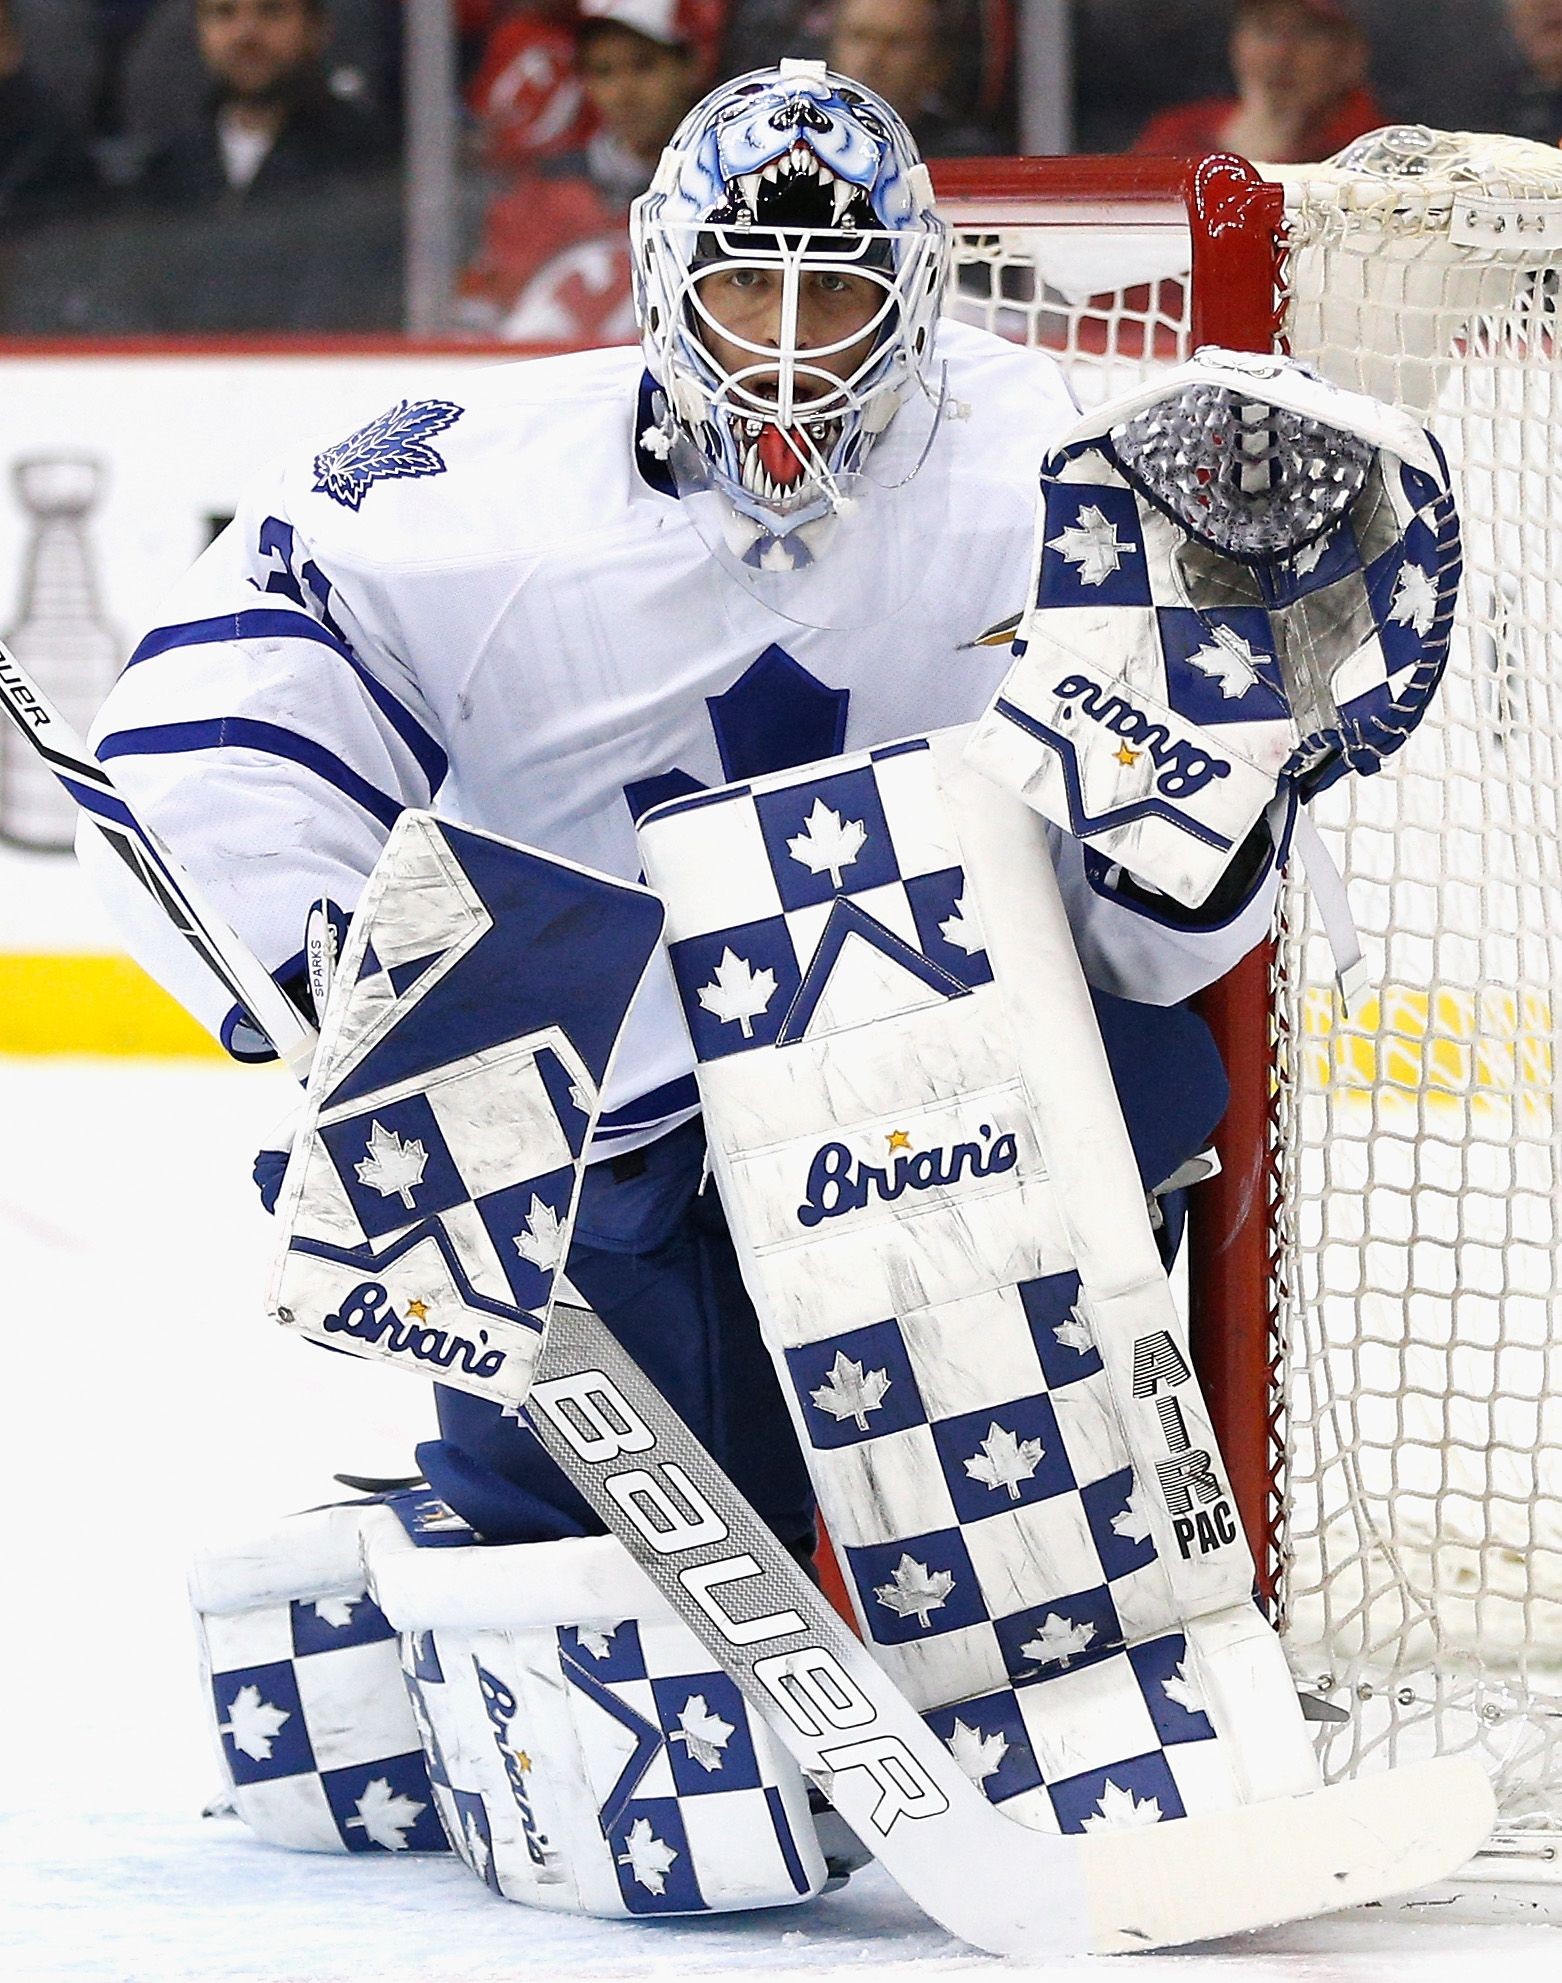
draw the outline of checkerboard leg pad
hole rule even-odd
[[[738,1689],[645,1581],[619,1542],[608,1537],[497,1547],[425,1550],[391,1528],[375,1536],[368,1561],[376,1600],[400,1633],[403,1665],[436,1800],[451,1838],[472,1871],[502,1897],[547,1908],[612,1917],[699,1913],[793,1904],[818,1894],[827,1877],[800,1771]]]
[[[264,1536],[202,1553],[191,1570],[190,1587],[217,1752],[235,1811],[260,1838],[276,1846],[327,1852],[443,1852],[449,1850],[400,1668],[397,1635],[367,1591],[361,1555],[363,1533],[376,1521],[398,1524],[382,1506],[348,1504],[295,1515]]]
[[[1069,1832],[1164,1821],[1316,1788],[1317,1770],[1278,1641],[1251,1604],[1253,1568],[1156,1249],[1126,1134],[1037,817],[961,764],[959,734],[946,733],[663,805],[640,828],[648,876],[667,904],[670,954],[696,1051],[715,1174],[860,1618],[874,1652],[988,1795],[1030,1826]]]

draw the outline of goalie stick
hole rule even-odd
[[[198,890],[158,836],[133,814],[108,772],[8,648],[0,642],[0,707],[26,743],[62,786],[139,885],[186,942],[198,963],[233,1003],[243,1006],[282,1058],[303,1082],[318,1040],[315,1030],[221,919],[205,905]]]
[[[1478,1762],[1442,1759],[1319,1792],[1136,1829],[1053,1836],[1015,1824],[989,1802],[816,1590],[592,1310],[561,1300],[551,1310],[526,1405],[536,1435],[657,1588],[764,1715],[804,1769],[912,1899],[953,1934],[994,1954],[1108,1953],[1183,1943],[1380,1898],[1443,1876],[1477,1849],[1492,1822],[1493,1800]],[[0,704],[189,943],[205,968],[253,1015],[302,1077],[316,1037],[239,938],[208,910],[168,849],[134,815],[111,780],[11,656],[0,649]]]

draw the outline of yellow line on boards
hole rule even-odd
[[[1549,1101],[1553,1082],[1552,1011],[1549,993],[1528,988],[1409,987],[1389,984],[1366,996],[1348,1021],[1340,1015],[1331,988],[1307,986],[1302,1001],[1301,1073],[1306,1090],[1479,1103],[1517,1097],[1530,1108]],[[227,1059],[216,1042],[130,959],[115,955],[0,952],[0,1055],[162,1056]]]
[[[215,1041],[130,959],[113,955],[0,953],[0,1053],[19,1055],[128,1055],[227,1058]]]

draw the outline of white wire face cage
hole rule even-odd
[[[669,418],[725,500],[769,534],[777,537],[844,507],[849,483],[909,390],[927,382],[948,259],[948,231],[933,209],[930,183],[903,123],[880,98],[813,63],[786,63],[726,85],[693,111],[665,154],[652,187],[631,210],[636,296],[647,367],[666,393]],[[831,275],[867,284],[879,294],[832,342],[805,343],[806,288]],[[764,337],[737,334],[718,315],[711,298],[723,275],[759,273],[780,295]]]

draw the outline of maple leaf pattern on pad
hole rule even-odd
[[[766,1011],[777,989],[775,974],[769,969],[755,971],[749,961],[739,957],[729,948],[725,948],[711,983],[699,988],[697,994],[700,1005],[712,1013],[724,1024],[739,1021],[744,1039],[753,1038],[752,1020]]]
[[[985,1736],[979,1727],[970,1727],[957,1718],[946,1745],[964,1774],[978,1785],[1000,1768],[1010,1745],[1000,1730]]]
[[[1319,537],[1299,551],[1290,561],[1292,570],[1295,575],[1303,577],[1308,576],[1317,568],[1323,557],[1328,545],[1328,537]]]
[[[860,1430],[868,1431],[868,1413],[881,1408],[884,1397],[892,1382],[885,1370],[877,1369],[865,1373],[863,1364],[847,1358],[842,1350],[837,1352],[825,1382],[809,1393],[811,1401],[838,1421],[851,1418]]]
[[[490,1857],[489,1848],[474,1812],[467,1811],[463,1826],[465,1849],[464,1855],[469,1865],[479,1878],[486,1880]]]
[[[384,1197],[399,1196],[407,1210],[415,1210],[413,1192],[422,1182],[428,1156],[421,1140],[409,1139],[404,1143],[394,1130],[388,1130],[374,1120],[367,1146],[368,1156],[355,1166],[359,1181]]]
[[[678,1857],[677,1851],[655,1836],[649,1820],[643,1817],[636,1820],[624,1840],[626,1851],[617,1858],[617,1863],[628,1867],[635,1882],[656,1895],[664,1895],[666,1888],[666,1875]]]
[[[1066,562],[1077,567],[1080,584],[1088,586],[1099,586],[1120,569],[1124,555],[1137,555],[1136,547],[1118,539],[1114,525],[1097,505],[1086,505],[1080,509],[1077,523],[1064,528],[1057,537],[1047,540],[1047,548],[1055,549]]]
[[[678,1716],[679,1728],[671,1734],[670,1740],[683,1742],[691,1759],[697,1762],[709,1773],[723,1768],[723,1751],[735,1732],[734,1726],[708,1708],[704,1696],[697,1694],[686,1700]]]
[[[960,949],[968,956],[984,951],[985,945],[974,911],[969,904],[967,894],[963,891],[953,905],[953,914],[938,925],[940,934],[951,947]]]
[[[255,1761],[270,1761],[275,1737],[291,1716],[290,1712],[264,1700],[257,1685],[248,1684],[241,1688],[228,1709],[228,1721],[219,1725],[219,1732],[229,1736],[235,1748]]]
[[[1081,1355],[1088,1353],[1094,1346],[1093,1336],[1088,1324],[1076,1308],[1071,1310],[1069,1315],[1053,1332],[1056,1341],[1062,1346],[1068,1348]]]
[[[816,874],[828,871],[834,888],[842,886],[842,870],[855,863],[867,838],[864,822],[846,820],[817,797],[801,833],[787,840],[790,856]]]
[[[432,1751],[435,1747],[435,1739],[425,1703],[421,1697],[421,1691],[408,1686],[408,1702],[419,1734],[420,1742],[426,1751]]]
[[[312,1608],[318,1618],[332,1629],[344,1629],[351,1624],[353,1613],[359,1603],[364,1602],[363,1598],[351,1599],[340,1596],[330,1596],[313,1601]]]
[[[1436,616],[1437,598],[1435,584],[1431,575],[1419,566],[1407,563],[1400,571],[1389,616],[1391,622],[1408,624],[1423,638],[1429,631]]]
[[[407,1850],[406,1832],[412,1828],[425,1805],[394,1791],[387,1778],[372,1779],[355,1803],[356,1815],[347,1820],[347,1828],[361,1828],[369,1839],[384,1849],[394,1852]]]
[[[1141,1486],[1135,1481],[1125,1506],[1111,1521],[1112,1531],[1123,1539],[1139,1542],[1147,1540],[1152,1532],[1146,1497]]]
[[[1156,1798],[1137,1799],[1131,1788],[1120,1787],[1108,1779],[1094,1815],[1083,1819],[1083,1829],[1090,1832],[1142,1827],[1163,1822],[1163,1814]]]
[[[518,1252],[545,1273],[558,1266],[564,1251],[562,1224],[554,1210],[534,1194],[521,1233],[514,1236],[513,1242]]]
[[[381,480],[426,477],[448,471],[443,456],[429,444],[431,437],[452,427],[465,409],[444,399],[413,402],[403,398],[397,405],[315,457],[313,490],[356,512],[374,485]]]
[[[1206,1704],[1202,1692],[1194,1678],[1188,1673],[1188,1663],[1185,1659],[1178,1664],[1173,1674],[1162,1681],[1162,1690],[1167,1699],[1191,1714],[1202,1713]]]
[[[916,1562],[904,1553],[890,1583],[875,1587],[876,1600],[903,1618],[914,1616],[924,1629],[930,1628],[932,1611],[943,1607],[956,1582],[952,1573],[945,1571],[930,1572],[928,1566]]]
[[[1022,1655],[1044,1665],[1055,1664],[1066,1670],[1072,1660],[1087,1650],[1096,1635],[1096,1624],[1087,1620],[1076,1622],[1057,1613],[1048,1613],[1036,1637],[1021,1646]]]
[[[599,1628],[577,1627],[577,1638],[581,1647],[589,1653],[594,1660],[607,1659],[618,1627]]]
[[[1020,1484],[1032,1478],[1045,1455],[1040,1439],[1018,1440],[1016,1436],[996,1422],[990,1424],[987,1435],[975,1453],[963,1462],[967,1475],[993,1490],[1005,1489],[1011,1501],[1018,1501]]]
[[[1259,681],[1259,656],[1242,637],[1228,629],[1220,629],[1215,638],[1188,656],[1188,664],[1216,682],[1224,699],[1237,700],[1245,696]]]

